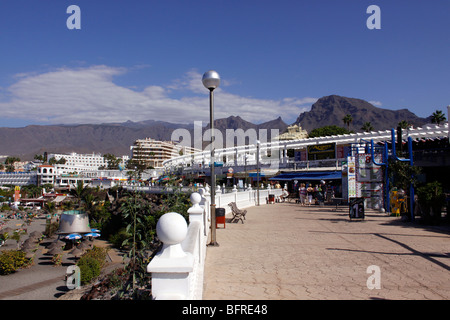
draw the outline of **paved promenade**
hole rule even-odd
[[[303,207],[290,202],[248,208],[247,218],[244,224],[226,223],[226,229],[217,229],[217,241],[220,247],[208,247],[204,274],[205,278],[203,298],[207,300],[236,299],[257,300],[309,299],[320,300],[343,299],[351,300],[368,299],[424,299],[443,300],[450,299],[450,227],[428,227],[402,222],[397,218],[374,212],[366,212],[366,220],[349,220],[347,207],[342,207],[335,212],[329,207]],[[368,270],[368,266],[377,266]]]
[[[4,276],[0,276],[0,300],[52,300],[81,298],[82,292],[76,292],[78,296],[68,289],[65,279],[68,266],[75,264],[76,260],[69,254],[65,253],[63,257],[61,266],[55,266],[51,261],[51,256],[46,255],[48,249],[43,245],[39,245],[35,256],[33,265],[27,268],[21,269],[15,273]],[[45,219],[35,219],[31,225],[27,226],[28,233],[35,231],[43,232],[45,229]],[[117,255],[116,250],[109,250],[108,254],[109,260],[108,267],[121,264],[123,260],[121,256]],[[8,226],[14,229],[22,225],[23,221],[19,219],[14,219],[9,221]],[[8,244],[1,248],[7,250],[13,250],[17,249],[16,241],[8,240]],[[95,240],[94,245],[98,247],[110,246],[105,241],[99,240]],[[53,240],[45,239],[43,244],[48,244]],[[28,238],[27,236],[22,236],[22,241]],[[69,291],[72,295],[66,295]]]

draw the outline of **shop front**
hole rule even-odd
[[[327,192],[329,191],[332,196],[339,198],[342,196],[342,171],[309,171],[307,172],[290,172],[282,173],[268,179],[271,181],[279,182],[283,187],[286,183],[288,187],[288,192],[298,192],[298,188],[302,183],[306,184],[317,185],[321,184],[327,186]]]

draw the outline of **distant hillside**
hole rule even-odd
[[[231,116],[227,118],[218,119],[214,121],[214,128],[220,131],[223,139],[222,143],[223,147],[228,147],[230,143],[241,144],[241,140],[235,137],[240,133],[234,130],[242,128],[244,137],[244,144],[254,144],[257,139],[263,140],[260,142],[268,142],[271,138],[272,129],[279,130],[274,132],[276,137],[287,129],[288,125],[279,117],[276,119],[260,124],[254,124],[245,120],[238,116]],[[203,141],[203,148],[209,145],[210,141]],[[209,123],[207,123],[203,129],[204,132],[209,129]],[[249,129],[254,129],[253,133]],[[227,132],[227,129],[232,131]],[[255,137],[252,136],[254,133]],[[218,141],[219,145],[220,141]]]
[[[385,130],[398,127],[397,126],[400,121],[405,120],[415,126],[420,126],[429,122],[428,119],[418,117],[413,113],[406,109],[396,110],[390,110],[376,107],[366,101],[359,99],[343,97],[335,95],[331,95],[320,98],[317,102],[313,104],[310,111],[300,114],[295,123],[300,125],[309,132],[313,129],[325,126],[334,125],[342,127],[347,127],[342,120],[349,113],[353,119],[349,129],[358,132],[365,122],[370,122],[375,130]]]
[[[130,147],[135,140],[148,137],[158,140],[167,141],[171,139],[172,133],[175,129],[187,129],[193,135],[193,125],[185,125],[159,121],[147,120],[149,121],[133,122],[129,121],[122,123],[70,125],[54,125],[44,126],[32,125],[21,128],[0,128],[0,155],[16,156],[24,160],[32,160],[35,154],[52,153],[69,153],[73,152],[82,153],[110,153],[118,156],[130,154]],[[215,127],[223,132],[225,138],[225,130],[241,128],[245,131],[251,128],[265,128],[276,127],[283,131],[287,126],[280,118],[258,125],[246,121],[237,116],[215,120]],[[209,123],[203,128],[203,132],[209,127]]]
[[[130,147],[135,140],[149,137],[157,140],[170,141],[174,129],[187,129],[194,138],[194,125],[184,125],[151,120],[137,122],[129,121],[122,123],[41,126],[33,125],[22,128],[0,128],[0,155],[16,156],[24,160],[32,160],[35,154],[52,153],[111,153],[118,156],[130,154]],[[331,125],[346,127],[341,118],[350,113],[354,121],[350,124],[350,130],[359,131],[365,122],[370,122],[375,130],[383,130],[395,128],[400,121],[405,120],[417,126],[427,123],[429,119],[418,117],[406,109],[393,111],[376,107],[364,100],[331,95],[321,98],[313,104],[311,110],[300,114],[295,123],[300,125],[309,132],[315,128]],[[256,130],[267,129],[268,134],[267,141],[270,140],[271,129],[278,129],[280,134],[284,132],[288,125],[280,118],[260,124],[254,124],[243,119],[238,116],[232,116],[215,120],[215,128],[221,131],[224,139],[222,146],[226,146],[226,129]],[[252,137],[246,139],[245,144],[253,144]],[[209,128],[208,122],[203,128],[203,132]],[[203,147],[209,145],[209,141],[203,141]],[[190,144],[194,144],[193,138]]]
[[[24,160],[32,160],[35,154],[42,154],[46,151],[49,153],[68,153],[72,152],[83,153],[111,153],[117,155],[128,155],[130,152],[130,147],[136,139],[150,137],[160,140],[165,140],[169,139],[173,130],[172,124],[156,123],[147,126],[143,125],[126,123],[122,125],[116,124],[107,124],[95,125],[89,124],[69,126],[64,125],[50,126],[41,126],[33,125],[22,128],[0,128],[0,154],[17,156]]]

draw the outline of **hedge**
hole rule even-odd
[[[18,250],[7,250],[2,252],[0,256],[0,275],[5,275],[13,273],[22,267],[27,265],[29,259],[26,258],[26,253],[22,251]]]

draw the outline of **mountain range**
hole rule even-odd
[[[16,156],[23,160],[32,160],[35,154],[52,153],[110,153],[119,156],[130,154],[130,147],[136,140],[148,137],[164,141],[171,140],[172,132],[176,129],[186,129],[192,134],[194,130],[194,124],[187,125],[151,120],[136,122],[129,121],[122,123],[64,125],[32,125],[20,128],[0,128],[0,155]],[[405,120],[413,125],[418,126],[428,123],[429,119],[418,117],[407,109],[393,110],[379,108],[363,100],[332,95],[321,98],[311,106],[311,110],[300,114],[295,123],[310,131],[315,128],[331,125],[345,127],[342,117],[350,113],[353,119],[349,130],[359,131],[364,122],[370,122],[375,130],[384,130],[396,127],[400,121]],[[225,135],[227,129],[241,129],[245,131],[252,128],[256,130],[263,129],[278,129],[281,134],[289,126],[280,118],[260,124],[251,123],[237,116],[232,116],[214,121],[215,128],[219,130]],[[210,127],[207,123],[203,128],[203,132]],[[209,144],[204,142],[204,146]]]
[[[356,132],[361,131],[361,128],[365,122],[370,122],[375,131],[396,128],[399,122],[404,120],[415,126],[420,126],[430,122],[430,118],[420,118],[407,109],[393,110],[376,107],[372,104],[364,100],[334,95],[324,97],[320,98],[317,102],[313,104],[310,111],[300,114],[295,123],[300,125],[309,132],[315,128],[332,125],[346,127],[342,119],[349,113],[353,120],[350,124],[349,129]]]

